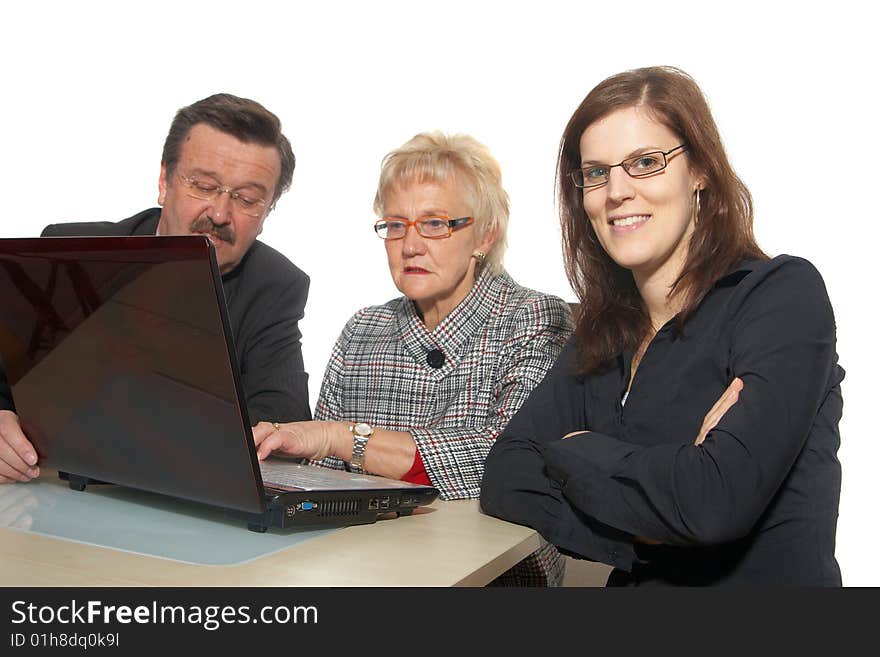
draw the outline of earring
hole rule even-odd
[[[698,225],[700,217],[700,193],[701,189],[697,188],[695,191],[694,196],[693,212],[692,217],[694,225]]]
[[[473,257],[481,264],[485,262],[487,255],[483,252],[478,250],[473,253],[472,256]]]

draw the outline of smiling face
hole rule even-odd
[[[432,329],[462,301],[474,284],[476,260],[471,256],[478,250],[488,253],[494,241],[494,235],[479,236],[479,227],[473,224],[453,230],[451,237],[440,239],[429,239],[421,236],[413,226],[408,229],[403,239],[387,240],[385,244],[390,272],[397,288],[407,297],[415,302],[428,327]],[[442,182],[416,182],[395,186],[385,198],[385,217],[414,220],[427,217],[443,217],[451,220],[474,215],[465,187],[452,175]]]
[[[647,177],[637,179],[630,176],[620,166],[610,169],[608,183],[602,186],[583,190],[584,209],[603,248],[617,264],[632,271],[637,282],[651,278],[670,284],[676,279],[686,259],[689,241],[693,230],[693,206],[695,189],[702,186],[702,178],[689,169],[686,150],[682,149],[669,154],[666,168]],[[681,138],[665,126],[653,119],[647,110],[635,107],[615,111],[589,126],[580,137],[581,166],[608,165],[652,151],[668,151],[682,143]]]
[[[180,157],[174,172],[168,172],[163,163],[159,181],[159,203],[162,207],[158,233],[162,235],[204,234],[213,242],[220,272],[225,274],[236,266],[261,232],[280,173],[280,156],[276,147],[243,142],[234,137],[204,124],[196,124],[190,131],[180,150]],[[183,181],[183,177],[211,186],[221,186],[248,198],[266,200],[255,216],[251,216],[234,202],[229,193],[221,193],[210,201],[192,197],[192,189]]]

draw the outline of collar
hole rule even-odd
[[[765,261],[752,259],[742,259],[724,275],[717,279],[712,289],[716,289],[736,286],[745,276],[754,271],[759,264]],[[625,376],[628,382],[629,373],[634,353],[634,348],[628,348],[622,352],[618,362],[621,368],[622,376]],[[675,323],[674,316],[657,331],[658,336],[664,335],[670,333],[676,328]]]
[[[397,327],[403,345],[420,367],[434,373],[435,378],[443,378],[457,367],[472,338],[503,305],[508,289],[515,284],[506,271],[496,276],[491,274],[487,268],[481,272],[468,294],[438,325],[433,331],[429,331],[420,317],[414,301],[403,298],[397,313]],[[427,352],[435,349],[441,350],[446,358],[442,368],[434,369],[427,365]]]
[[[720,277],[715,283],[713,287],[717,288],[734,286],[746,276],[753,271],[762,260],[745,259],[740,261],[726,274]]]

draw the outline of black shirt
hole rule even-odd
[[[717,282],[679,334],[672,321],[659,330],[642,359],[624,406],[620,403],[628,382],[632,354],[622,354],[608,371],[581,376],[574,373],[576,346],[570,341],[553,368],[510,423],[487,457],[480,501],[485,512],[535,528],[565,552],[616,566],[610,582],[632,584],[733,584],[740,583],[841,585],[834,550],[840,486],[838,423],[843,409],[840,385],[844,373],[837,363],[834,317],[824,284],[814,266],[802,259],[782,255],[772,260],[747,262]],[[705,415],[737,375],[745,384],[738,400],[700,446],[693,445]],[[634,545],[634,535],[662,542],[660,546]],[[561,441],[562,436],[581,429],[591,432]]]

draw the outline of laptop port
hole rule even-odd
[[[371,510],[378,510],[379,508],[379,502],[378,498],[371,498],[368,503],[368,509]]]
[[[308,511],[317,510],[318,504],[314,502],[308,501],[304,501],[299,504],[299,510],[304,511]]]
[[[289,518],[294,516],[296,511],[295,507],[291,505],[287,507],[285,512],[287,517]]]
[[[379,508],[383,510],[389,509],[390,505],[390,499],[389,497],[385,497],[381,499],[379,504]]]

